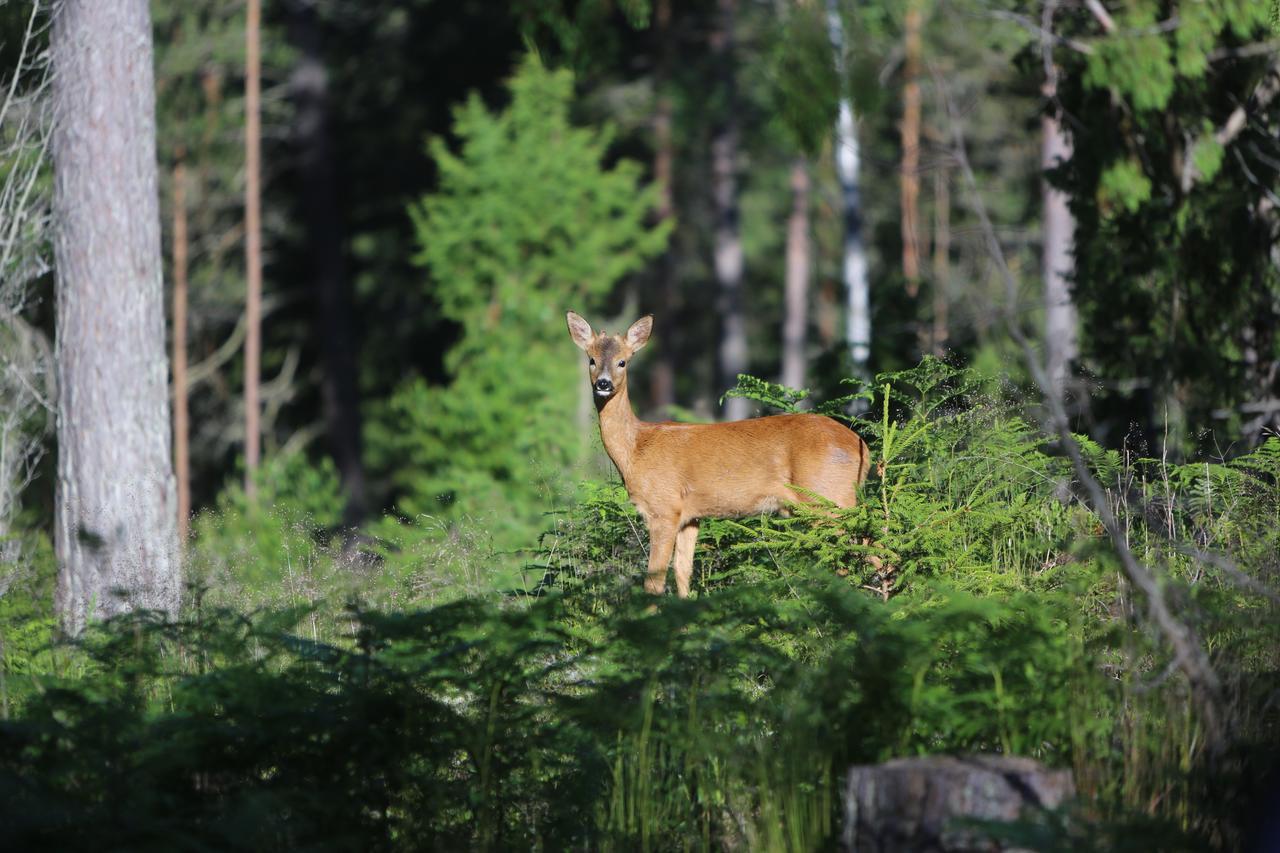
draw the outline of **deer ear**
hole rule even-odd
[[[569,311],[566,316],[569,333],[575,344],[581,349],[585,351],[594,337],[593,331],[586,320],[574,312]]]
[[[631,325],[626,334],[626,341],[633,351],[638,350],[645,345],[649,338],[652,330],[653,323],[653,319],[652,315],[646,315]]]

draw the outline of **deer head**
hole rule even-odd
[[[569,333],[575,344],[587,354],[589,361],[589,379],[597,405],[601,405],[624,390],[626,385],[626,371],[631,358],[648,341],[654,320],[650,314],[634,322],[624,335],[610,335],[604,332],[595,333],[585,319],[571,311],[566,314]]]

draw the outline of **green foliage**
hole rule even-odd
[[[1097,201],[1100,209],[1105,210],[1117,209],[1133,213],[1151,198],[1152,184],[1143,171],[1140,164],[1132,160],[1122,160],[1111,165],[1101,176],[1097,194]]]
[[[268,457],[254,475],[259,497],[251,503],[238,479],[229,483],[213,508],[200,514],[193,523],[194,540],[189,556],[189,565],[197,577],[223,576],[223,583],[232,582],[250,587],[276,587],[292,572],[297,571],[315,556],[317,539],[340,523],[343,504],[337,473],[328,457],[313,465],[303,454]]]
[[[49,648],[58,628],[53,604],[57,570],[52,543],[47,535],[33,533],[21,537],[20,546],[21,560],[3,565],[0,576],[3,592],[0,596],[0,713],[8,716],[11,697],[23,695],[32,688],[36,676],[53,671],[56,662]]]
[[[820,152],[834,125],[841,82],[838,78],[832,57],[824,9],[818,4],[796,4],[779,27],[771,51],[768,68],[771,106],[795,147],[806,156],[813,157]]]
[[[655,200],[654,191],[639,189],[639,166],[627,160],[605,168],[611,132],[574,127],[568,117],[574,82],[568,72],[548,70],[531,54],[510,82],[511,104],[501,113],[490,112],[476,96],[457,111],[454,129],[461,146],[456,155],[440,140],[431,141],[430,152],[440,171],[440,188],[411,209],[421,249],[416,259],[428,270],[443,313],[460,327],[460,337],[445,359],[451,382],[439,388],[417,378],[403,385],[390,401],[370,440],[372,453],[403,493],[401,509],[407,516],[480,517],[503,547],[530,540],[542,509],[562,505],[574,479],[569,470],[582,459],[588,432],[564,428],[566,417],[579,408],[580,361],[567,340],[562,319],[567,307],[589,310],[624,276],[662,248],[670,228],[645,223]]]
[[[1074,302],[1080,307],[1084,365],[1098,376],[1140,377],[1145,387],[1125,400],[1119,393],[1101,394],[1092,407],[1102,417],[1147,424],[1149,444],[1166,443],[1174,454],[1191,452],[1194,435],[1223,434],[1259,442],[1261,419],[1251,424],[1239,406],[1274,396],[1270,365],[1280,356],[1280,340],[1274,334],[1280,278],[1271,259],[1277,237],[1267,214],[1279,148],[1261,129],[1275,124],[1280,101],[1254,98],[1275,56],[1236,48],[1269,39],[1268,4],[1244,0],[1180,3],[1169,0],[1143,0],[1125,4],[1113,33],[1100,35],[1091,18],[1064,19],[1090,22],[1076,34],[1088,39],[1088,55],[1064,49],[1056,55],[1063,69],[1059,90],[1074,140],[1074,157],[1052,176],[1070,194],[1077,223]],[[1245,125],[1226,133],[1229,118],[1240,105],[1250,105]],[[1198,309],[1212,304],[1211,315]]]
[[[1074,498],[1070,467],[1033,430],[1008,392],[996,395],[975,375],[930,359],[916,369],[879,375],[874,422],[859,422],[878,467],[857,508],[797,507],[794,518],[705,521],[696,564],[694,598],[653,600],[639,588],[647,540],[619,484],[586,484],[581,502],[554,515],[519,594],[448,597],[419,581],[451,577],[458,562],[483,575],[489,556],[480,549],[431,554],[390,538],[362,588],[325,578],[305,594],[279,571],[280,555],[260,554],[275,593],[246,602],[215,588],[198,590],[179,623],[159,624],[142,615],[101,626],[77,644],[44,651],[54,662],[15,682],[19,659],[5,656],[12,717],[0,726],[0,824],[16,846],[352,847],[386,849],[830,849],[839,837],[843,772],[848,765],[930,753],[1014,752],[1073,769],[1082,800],[1069,809],[982,830],[1039,850],[1136,849],[1157,837],[1171,850],[1238,847],[1239,819],[1275,752],[1278,627],[1273,607],[1176,544],[1187,541],[1225,553],[1255,582],[1275,588],[1280,511],[1280,439],[1226,464],[1173,465],[1085,446],[1141,559],[1155,568],[1207,645],[1229,695],[1229,742],[1214,756],[1168,653],[1132,615],[1140,604],[1120,578],[1093,513]],[[338,517],[334,475],[288,459],[272,461],[260,488],[288,516]],[[795,406],[801,393],[745,378],[739,390],[772,405]],[[219,539],[203,526],[197,549],[239,537],[288,551],[295,545],[249,526]],[[375,594],[378,582],[390,590],[380,611],[347,602]],[[464,577],[462,592],[482,592],[482,584]],[[223,510],[248,509],[232,494]]]

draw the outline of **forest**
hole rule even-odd
[[[1280,851],[1280,0],[0,0],[0,844],[6,849]],[[855,463],[856,502],[784,477],[781,502],[738,495],[785,441],[826,465]],[[610,432],[622,405],[654,430],[709,437],[701,450],[621,457]],[[725,507],[663,531],[636,470],[677,493],[719,488]],[[816,414],[837,449],[787,439],[784,427]],[[735,451],[744,428],[769,438]]]

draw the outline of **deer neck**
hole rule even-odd
[[[626,482],[628,478],[632,464],[640,422],[632,410],[625,384],[620,391],[603,403],[597,402],[601,435],[606,451]]]

